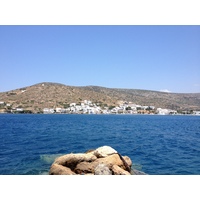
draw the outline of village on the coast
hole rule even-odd
[[[157,108],[154,106],[149,106],[145,105],[145,106],[135,104],[132,102],[121,101],[119,105],[117,106],[103,106],[99,103],[93,103],[93,102],[89,100],[85,100],[79,103],[72,103],[68,104],[67,108],[55,107],[48,108],[44,108],[40,113],[47,114],[145,114],[156,115],[154,114],[161,115],[170,115],[185,114],[200,115],[200,111],[185,111],[177,112],[179,111],[163,108]],[[13,108],[11,104],[1,101],[0,102],[0,113],[33,113],[35,112],[24,110],[26,109],[20,108]],[[6,108],[10,108],[9,110]]]
[[[58,113],[77,114],[150,114],[169,115],[174,115],[179,113],[175,110],[159,108],[155,108],[155,106],[145,106],[137,105],[131,102],[123,102],[118,106],[111,106],[102,108],[99,104],[100,103],[92,103],[94,102],[88,100],[84,100],[83,102],[79,104],[73,103],[70,104],[68,108],[64,109],[65,108],[54,108],[56,109],[51,108],[47,108],[43,109],[43,113],[45,114],[54,113]],[[185,114],[191,114],[200,115],[200,111],[193,111],[192,113],[188,113],[186,110]]]

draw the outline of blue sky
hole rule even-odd
[[[181,93],[189,93],[200,92],[200,26],[146,26],[126,25],[110,26],[71,26],[67,25],[63,26],[6,26],[0,25],[0,67],[1,71],[0,86],[0,92],[6,91],[43,82],[55,82],[75,86],[82,86],[93,85],[114,88],[125,88],[155,90],[157,91],[164,90]]]

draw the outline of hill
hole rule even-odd
[[[63,108],[68,107],[70,103],[79,103],[85,100],[89,100],[95,103],[99,103],[104,106],[117,106],[121,101],[125,101],[132,102],[139,105],[144,105],[179,110],[200,110],[200,93],[188,93],[184,94],[180,93],[167,93],[155,91],[144,90],[130,89],[126,89],[108,88],[96,86],[86,86],[82,87],[68,86],[62,84],[56,83],[43,82],[38,84],[5,92],[0,93],[0,103],[5,102],[7,108],[9,109],[9,106],[13,108],[21,108],[35,112],[41,112],[45,108],[52,108],[59,107]]]

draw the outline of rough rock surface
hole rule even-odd
[[[96,160],[98,158],[92,153],[88,153],[86,154],[80,153],[78,154],[68,154],[57,158],[55,161],[56,164],[68,167],[73,170],[74,170],[74,169],[78,163],[86,161],[84,162],[91,162]]]
[[[131,175],[147,175],[147,174],[141,171],[134,169],[131,170]]]
[[[112,175],[112,171],[107,167],[108,166],[104,164],[101,164],[97,165],[97,166],[94,171],[94,174],[97,175]]]
[[[113,154],[115,154],[118,152],[116,150],[111,147],[107,146],[105,146],[97,148],[94,152],[94,155],[98,158],[103,158]]]
[[[51,165],[49,173],[51,175],[131,175],[142,174],[142,173],[131,170],[132,163],[131,159],[127,156],[121,156],[116,150],[111,147],[107,146],[102,146],[104,147],[100,147],[95,150],[89,150],[85,153],[81,153],[73,154],[73,153],[61,156],[55,159],[54,163]]]
[[[50,173],[48,174],[53,175],[75,175],[75,174],[70,168],[66,167],[63,166],[55,163],[51,166]]]
[[[113,171],[115,175],[131,175],[129,172],[121,168],[117,165],[113,165],[112,167],[112,171]]]

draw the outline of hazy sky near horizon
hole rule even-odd
[[[163,90],[181,93],[189,93],[200,92],[200,26],[166,26],[139,26],[133,25],[103,26],[99,25],[95,26],[72,26],[68,25],[62,26],[2,26],[0,28],[0,67],[1,71],[0,86],[0,92],[8,91],[42,82],[55,82],[73,86],[82,86],[93,85],[114,88],[144,89],[160,91]]]

